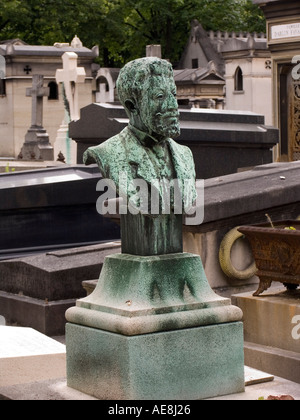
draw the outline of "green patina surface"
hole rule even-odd
[[[125,246],[122,252],[129,252],[136,255],[157,255],[166,253],[182,251],[182,233],[180,223],[174,223],[174,191],[171,187],[170,200],[170,214],[168,218],[163,214],[163,205],[166,192],[162,180],[171,181],[178,180],[181,197],[182,212],[192,206],[196,198],[194,161],[190,149],[175,142],[171,137],[176,137],[180,134],[178,105],[176,98],[176,86],[174,80],[172,66],[167,61],[154,58],[142,58],[129,63],[121,70],[117,84],[119,98],[128,115],[130,123],[119,135],[115,136],[98,146],[90,148],[84,153],[84,160],[85,164],[97,163],[104,177],[112,181],[118,194],[128,200],[134,208],[140,208],[141,197],[136,194],[136,186],[133,180],[140,179],[145,180],[148,186],[147,195],[147,202],[150,206],[153,195],[159,197],[159,214],[152,218],[151,211],[148,215],[140,214],[134,219],[131,215],[122,217],[122,224],[131,225],[129,230],[126,225],[122,230],[122,240]],[[136,246],[128,246],[134,236]],[[126,178],[125,182],[120,182],[121,173]],[[170,247],[166,246],[165,238],[169,238]],[[186,180],[192,181],[187,184]]]
[[[77,301],[77,305],[67,311],[66,317],[69,322],[85,325],[126,335],[136,335],[160,331],[175,330],[213,324],[220,324],[242,320],[242,313],[239,308],[231,305],[230,299],[219,296],[210,288],[199,256],[187,253],[177,253],[158,256],[137,256],[125,254],[116,254],[106,257],[97,286],[93,293],[86,297]]]
[[[67,354],[67,369],[68,385],[76,389],[95,396],[100,399],[143,400],[188,400],[199,399],[245,391],[244,390],[243,325],[238,322],[187,329],[128,337],[97,329],[67,323],[67,348],[72,349]]]
[[[106,258],[96,289],[88,297],[77,301],[76,307],[70,308],[66,313],[67,376],[69,386],[102,399],[171,399],[188,400],[244,391],[243,331],[240,308],[232,306],[230,300],[216,295],[210,287],[199,256],[182,252],[182,215],[175,214],[175,188],[170,200],[171,213],[164,214],[162,204],[157,215],[133,214],[122,215],[121,221],[122,243],[122,253]],[[84,156],[85,164],[97,162],[104,177],[112,180],[119,195],[130,200],[133,207],[139,209],[141,197],[136,195],[134,179],[142,179],[149,187],[153,179],[172,181],[175,177],[180,180],[182,208],[188,209],[196,199],[194,162],[190,149],[176,143],[172,138],[179,135],[179,126],[175,84],[171,65],[167,61],[154,58],[146,58],[131,62],[122,69],[118,81],[118,94],[130,120],[129,126],[118,135],[95,147],[88,149]],[[157,183],[157,194],[163,204],[164,184]],[[126,174],[126,183],[120,181],[120,174]],[[193,181],[185,184],[186,179]]]

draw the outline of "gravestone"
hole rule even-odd
[[[244,112],[201,109],[179,109],[181,133],[177,140],[179,144],[188,146],[192,151],[195,163],[197,179],[205,179],[238,172],[242,168],[250,168],[256,166],[273,162],[272,148],[279,142],[278,130],[264,125],[264,116],[249,112]],[[77,144],[77,162],[82,164],[83,154],[87,148],[103,142],[112,136],[116,135],[128,125],[128,118],[124,109],[121,105],[113,104],[103,104],[93,103],[81,109],[79,120],[70,123],[70,135]]]
[[[32,80],[32,88],[26,89],[26,96],[32,97],[32,117],[31,126],[25,136],[25,141],[21,151],[20,157],[25,160],[48,160],[50,161],[54,159],[53,153],[53,149],[50,143],[48,134],[43,127],[43,97],[49,95],[49,88],[43,87],[43,75],[33,75]]]
[[[91,245],[103,241],[115,240],[120,238],[120,230],[118,225],[97,213],[96,202],[100,194],[96,189],[97,183],[102,178],[96,166],[87,167],[80,165],[74,167],[62,165],[58,167],[20,172],[13,172],[5,174],[0,174],[0,260],[37,252],[44,252],[66,248]]]
[[[196,197],[194,164],[191,151],[170,138],[179,136],[179,118],[172,67],[167,61],[149,57],[130,62],[121,70],[117,84],[119,97],[129,118],[129,125],[120,133],[102,144],[88,149],[84,156],[86,164],[96,161],[104,177],[109,179],[120,196],[128,198],[130,214],[125,212],[121,218],[122,253],[106,257],[96,289],[91,295],[77,301],[76,306],[66,311],[67,376],[68,386],[102,399],[196,399],[244,391],[243,341],[242,314],[238,308],[231,305],[230,300],[216,295],[209,285],[199,256],[182,252],[182,211],[187,212],[191,207]],[[146,184],[142,201],[148,193],[151,184],[159,198],[159,212],[154,216],[148,211],[142,211],[133,189],[135,177]],[[170,212],[163,214],[165,196],[164,185],[153,184],[157,177],[167,182],[176,178],[180,181],[189,179],[190,183],[179,182],[180,200],[175,197],[178,192],[172,191]],[[171,237],[174,242],[169,248],[164,243],[164,237]],[[128,183],[120,182],[120,173],[125,173]],[[180,201],[181,213],[174,209]],[[130,236],[134,244],[130,244]]]
[[[0,335],[1,339],[0,354],[0,387],[29,383],[35,381],[65,377],[65,365],[66,351],[64,345],[30,328],[0,326]]]
[[[65,52],[62,57],[63,65],[63,69],[58,69],[56,72],[56,79],[57,83],[63,83],[68,103],[70,118],[71,121],[75,121],[79,119],[78,87],[77,84],[80,83],[84,83],[86,75],[84,67],[77,67],[77,63],[78,55],[73,52]]]
[[[56,155],[62,153],[66,159],[66,163],[76,163],[76,145],[69,136],[68,125],[70,121],[75,121],[79,119],[78,84],[84,83],[86,75],[84,67],[77,67],[77,63],[78,55],[73,52],[67,52],[62,55],[63,69],[58,69],[56,72],[56,82],[62,85],[62,93],[64,98],[65,108],[65,116],[58,131],[56,140],[54,146]]]
[[[120,252],[120,245],[117,241],[109,243],[100,244],[84,247],[59,250],[0,262],[0,304],[1,312],[5,317],[9,325],[16,325],[27,327],[31,327],[42,333],[50,336],[63,335],[65,331],[65,312],[69,307],[74,305],[76,299],[86,295],[82,285],[83,280],[92,280],[99,277],[105,257],[114,253]]]

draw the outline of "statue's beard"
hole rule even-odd
[[[151,130],[154,136],[156,134],[160,136],[165,137],[175,138],[180,135],[179,114],[178,112],[170,112],[163,114],[161,113],[157,113],[154,118],[151,125]]]

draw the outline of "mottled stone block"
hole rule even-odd
[[[243,327],[241,322],[230,323],[134,336],[130,337],[93,328],[67,323],[67,370],[68,386],[94,396],[100,399],[141,400],[177,400],[200,399],[244,391]]]

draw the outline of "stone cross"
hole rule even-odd
[[[54,159],[53,152],[53,148],[50,143],[48,133],[43,127],[42,120],[43,122],[43,97],[49,95],[49,87],[43,87],[43,75],[33,75],[32,80],[32,87],[26,89],[26,96],[32,97],[32,110],[31,125],[25,136],[25,141],[18,157],[27,160],[47,160],[51,161]]]
[[[49,95],[49,87],[43,87],[43,75],[33,75],[32,80],[32,87],[26,89],[26,96],[32,96],[32,115],[31,128],[38,128],[42,127],[43,109],[43,97]]]
[[[58,69],[56,72],[56,79],[57,83],[63,83],[65,89],[66,95],[69,105],[70,115],[70,119],[74,121],[79,120],[79,111],[78,94],[77,83],[84,83],[86,75],[85,69],[82,67],[77,67],[77,61],[78,55],[73,52],[67,52],[62,55],[63,65],[63,69]]]

